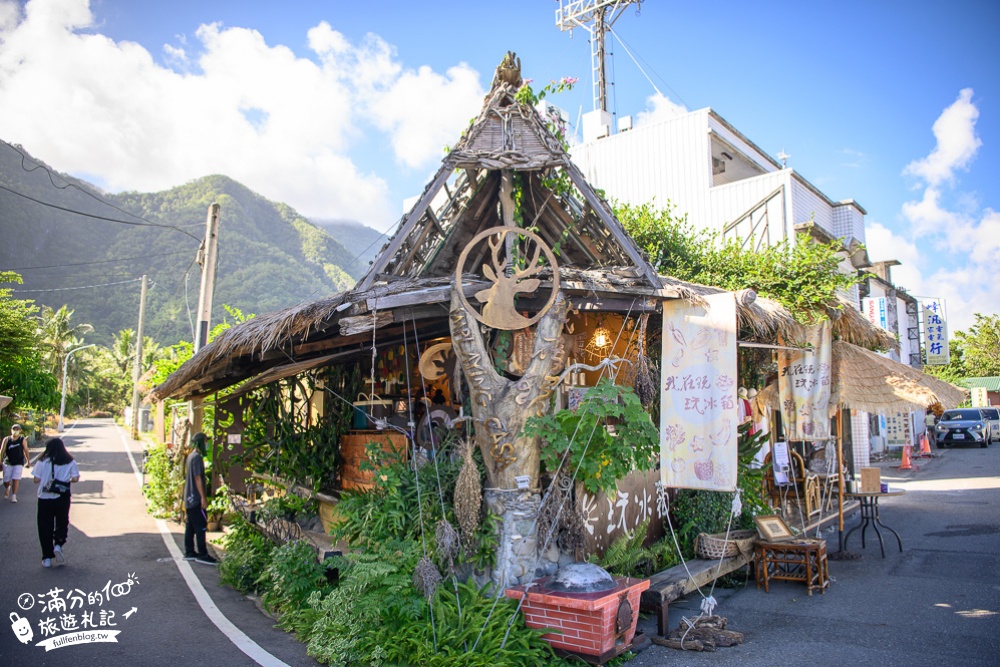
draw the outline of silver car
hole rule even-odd
[[[990,437],[989,439],[991,443],[1000,440],[1000,409],[991,406],[989,407],[981,407],[979,408],[990,429]]]
[[[944,411],[935,429],[936,440],[940,448],[950,447],[956,444],[977,444],[983,448],[988,447],[991,433],[989,425],[979,408],[963,408]]]

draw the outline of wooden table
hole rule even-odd
[[[758,541],[755,548],[756,554],[755,566],[757,588],[762,584],[768,593],[770,580],[800,581],[806,584],[808,595],[812,596],[813,590],[819,590],[822,595],[830,582],[825,540],[812,538],[795,538],[772,542]]]
[[[861,518],[858,524],[850,529],[844,537],[844,546],[845,550],[851,534],[860,528],[861,534],[862,548],[865,548],[865,533],[869,525],[873,528],[879,540],[882,557],[885,558],[884,542],[881,530],[883,528],[891,533],[896,537],[900,552],[903,550],[901,536],[894,530],[881,522],[879,512],[879,499],[883,497],[905,495],[905,490],[899,489],[886,492],[873,492],[865,493],[861,492],[844,494],[848,497],[857,499],[860,503]]]

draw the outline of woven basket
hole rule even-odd
[[[751,553],[758,536],[756,531],[748,530],[730,531],[728,541],[725,533],[711,534],[700,533],[697,537],[695,543],[696,554],[702,559],[711,560],[734,557],[741,554]]]

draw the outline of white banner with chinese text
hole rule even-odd
[[[665,487],[726,491],[735,490],[737,466],[737,424],[736,391],[737,362],[735,297],[731,292],[706,296],[707,308],[681,300],[664,302],[661,374],[661,483]]]
[[[924,328],[924,339],[927,365],[948,365],[950,361],[950,352],[948,342],[948,334],[945,310],[943,300],[936,299],[922,300]]]
[[[782,349],[778,351],[778,376],[782,418],[786,440],[791,441],[815,440],[824,441],[830,437],[829,405],[831,392],[831,324],[827,321],[807,328],[804,343],[812,347],[800,351]]]

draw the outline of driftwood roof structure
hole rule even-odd
[[[449,335],[448,311],[456,265],[460,254],[481,231],[503,225],[500,200],[505,194],[503,179],[519,178],[521,222],[559,252],[559,286],[577,309],[624,313],[657,312],[664,299],[684,298],[696,301],[703,295],[725,291],[658,276],[602,198],[584,179],[557,138],[532,106],[518,101],[519,67],[510,53],[500,69],[480,114],[444,159],[440,169],[354,290],[257,317],[228,329],[150,392],[149,399],[205,396],[249,379],[254,386],[370,351],[375,332],[379,344],[396,344],[415,337],[422,341]],[[779,334],[786,340],[797,340],[802,329],[780,304],[743,293],[737,298],[739,323],[745,339],[771,344]],[[850,305],[834,323],[834,333],[846,341],[877,349],[893,348],[895,340],[869,323]],[[481,276],[467,275],[462,280],[463,293],[469,296],[490,285]],[[539,272],[540,292],[552,291],[552,267]],[[542,298],[519,299],[517,307],[529,310],[541,307]]]

